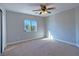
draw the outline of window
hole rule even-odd
[[[37,30],[37,22],[34,20],[30,20],[26,19],[25,21],[24,19],[24,28],[25,32],[36,32]]]

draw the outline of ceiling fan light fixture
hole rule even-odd
[[[50,11],[51,9],[55,9],[55,7],[54,7],[47,8],[47,6],[42,4],[41,6],[40,4],[40,9],[34,10],[35,11],[39,11],[39,15],[43,14],[44,15],[50,13],[48,14],[52,13]]]
[[[45,11],[44,14],[47,14],[47,11]]]
[[[47,11],[42,11],[42,14],[47,14]]]

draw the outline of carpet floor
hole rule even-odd
[[[4,53],[2,54],[5,56],[79,56],[79,48],[68,44],[64,43],[58,41],[52,40],[46,38],[44,39],[34,40],[26,42],[19,44],[12,45],[7,47]]]

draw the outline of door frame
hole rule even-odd
[[[1,16],[1,23],[0,21],[1,25],[1,34],[0,32],[1,36],[1,45],[0,43],[1,47],[1,55],[3,51],[3,42],[2,38],[3,40],[2,35],[3,34],[2,31],[3,30],[2,27],[3,29],[2,24],[2,10],[0,8]]]

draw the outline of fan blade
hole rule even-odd
[[[42,12],[38,13],[41,14],[42,14]]]
[[[50,13],[52,12],[48,11],[46,12]]]
[[[41,9],[37,9],[39,10],[32,10],[35,11],[41,11]]]
[[[50,7],[52,8],[47,8],[47,10],[55,9],[55,7]]]

